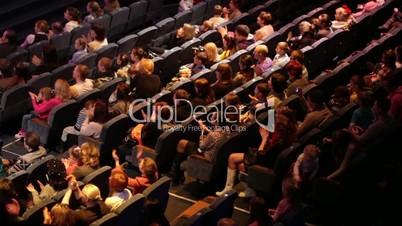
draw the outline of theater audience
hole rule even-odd
[[[254,39],[256,41],[263,40],[270,36],[270,35],[274,33],[274,29],[272,25],[271,26],[272,21],[272,17],[270,13],[268,12],[262,11],[257,18],[257,24],[261,27],[255,32]]]
[[[358,134],[362,134],[370,125],[374,120],[374,116],[372,110],[371,111],[372,105],[372,98],[370,93],[366,92],[358,93],[359,99],[358,103],[359,107],[355,111],[354,109],[349,127],[353,133]]]
[[[328,14],[320,14],[318,18],[319,21],[318,30],[316,34],[316,38],[317,40],[321,38],[326,37],[331,33],[332,33],[332,31],[330,17]]]
[[[318,174],[319,166],[319,156],[320,150],[316,145],[310,144],[304,148],[303,153],[302,153],[298,156],[291,169],[293,179],[295,180],[298,185],[301,185],[302,183],[311,182],[315,179]]]
[[[167,47],[167,49],[170,49],[176,46],[180,46],[186,42],[191,40],[196,37],[196,28],[195,26],[188,23],[184,23],[183,26],[178,29],[177,28],[176,34],[173,41]]]
[[[12,181],[6,178],[0,178],[0,213],[2,217],[2,225],[9,226],[20,226],[27,225],[27,223],[23,221],[23,217],[20,217],[21,211],[24,207],[19,203],[18,195],[12,182]]]
[[[254,57],[256,60],[255,68],[255,72],[256,76],[260,76],[267,71],[272,67],[272,61],[268,56],[268,47],[265,45],[257,45],[254,51]]]
[[[332,112],[338,112],[344,107],[348,104],[350,103],[350,94],[348,88],[345,86],[337,86],[328,104],[328,106]]]
[[[293,37],[293,35],[291,31],[290,33],[289,31],[287,40],[291,45],[292,50],[301,49],[314,43],[315,41],[314,36],[313,25],[307,21],[302,21],[299,25],[299,36]]]
[[[250,214],[248,222],[248,226],[270,226],[274,223],[272,223],[272,219],[268,214],[268,206],[263,198],[259,197],[255,197],[250,200]]]
[[[83,123],[87,117],[88,111],[90,111],[91,108],[92,110],[95,103],[95,100],[89,100],[85,102],[84,106],[80,111],[78,114],[76,122],[74,126],[69,126],[65,127],[62,134],[61,139],[64,142],[66,142],[69,134],[74,135],[80,135],[80,131]]]
[[[80,11],[76,8],[72,7],[68,7],[64,13],[64,18],[68,21],[65,25],[64,27],[64,31],[69,32],[70,32],[75,28],[79,27],[81,22],[81,15]]]
[[[364,4],[360,4],[357,6],[357,10],[359,10],[351,15],[353,15],[353,17],[357,18],[370,12],[383,5],[385,1],[386,0],[370,0],[366,3]]]
[[[236,51],[236,41],[234,37],[227,35],[226,34],[223,38],[223,45],[224,45],[222,53],[219,55],[219,59],[222,60],[223,60],[234,54]]]
[[[77,38],[74,43],[75,52],[74,53],[69,61],[69,63],[76,63],[82,58],[88,54],[87,45],[86,39],[81,37],[79,38]]]
[[[218,52],[218,49],[215,43],[211,42],[207,43],[206,43],[203,48],[205,49],[205,53],[207,57],[207,61],[205,64],[206,67],[209,68],[220,60]]]
[[[112,211],[114,211],[121,205],[126,201],[132,197],[132,195],[131,191],[127,188],[128,184],[128,176],[123,172],[119,170],[112,170],[112,172],[109,178],[109,180],[110,196],[105,199],[105,203],[108,208]]]
[[[235,33],[234,37],[236,42],[236,49],[238,50],[245,49],[254,42],[253,41],[253,40],[249,38],[250,30],[248,26],[246,25],[237,25],[235,29]]]
[[[181,12],[186,10],[190,10],[193,6],[193,0],[180,0],[179,4],[179,8],[178,11]]]
[[[287,81],[286,77],[283,73],[279,72],[273,72],[268,83],[270,89],[270,93],[267,97],[267,103],[273,103],[273,105],[276,109],[286,98],[285,91],[287,87]]]
[[[238,17],[242,14],[238,0],[231,0],[229,3],[229,8],[224,7],[222,11],[223,11],[223,16],[225,19],[226,20],[233,20]]]
[[[306,86],[308,85],[308,81],[302,78],[302,71],[303,69],[301,64],[297,61],[292,60],[288,63],[286,67],[286,72],[287,70],[289,80],[287,81],[290,83],[288,87],[285,92],[288,97],[298,92],[298,90],[302,89]]]
[[[202,105],[205,106],[215,101],[215,95],[213,89],[211,89],[210,85],[207,79],[203,78],[198,78],[200,79],[195,80],[194,84],[195,90],[195,95],[191,102],[196,106],[198,105]]]
[[[2,76],[6,76],[0,79],[0,93],[4,93],[7,90],[17,85],[23,85],[30,79],[31,75],[30,70],[29,71],[30,66],[28,63],[24,62],[18,62],[15,66],[15,70],[9,69],[6,70],[10,72],[12,71],[12,74],[6,74]],[[7,65],[9,61],[4,61],[6,67],[12,67],[12,65],[7,66]]]
[[[345,5],[343,5],[343,6],[336,9],[335,14],[335,20],[332,21],[332,23],[331,27],[333,31],[340,29],[347,30],[349,30],[350,26],[354,23],[354,19],[349,8]]]
[[[115,11],[120,9],[120,5],[119,0],[104,0],[104,6],[103,10],[104,12],[109,14]]]
[[[62,23],[58,21],[54,22],[50,25],[49,33],[48,34],[50,40],[53,36],[63,33],[64,29],[64,27]]]
[[[299,63],[303,65],[302,79],[309,80],[308,75],[308,71],[304,64],[304,55],[302,51],[300,50],[293,50],[291,53],[290,60],[295,60],[299,62]]]
[[[130,99],[129,94],[130,90],[128,85],[126,83],[122,82],[116,86],[116,87],[115,91],[114,91],[109,99],[109,108],[113,115],[126,114],[127,114],[130,104]]]
[[[215,27],[227,21],[226,19],[222,17],[223,10],[221,5],[215,5],[214,8],[214,13],[213,15],[208,21],[212,23],[212,26]]]
[[[129,71],[131,73],[134,75],[131,79],[130,87],[135,89],[135,95],[134,93],[135,98],[143,98],[143,99],[151,97],[158,93],[161,89],[161,82],[159,76],[154,74],[154,64],[152,60],[143,58],[145,59],[140,60],[137,65],[132,65]]]
[[[81,149],[75,146],[68,148],[68,158],[62,158],[61,160],[65,166],[67,175],[72,175],[72,174],[77,166],[78,166],[79,162],[81,159]]]
[[[26,48],[33,44],[44,40],[48,40],[48,34],[49,26],[46,20],[40,20],[35,23],[34,32],[34,34],[31,34],[27,36],[25,40],[21,45],[22,48]]]

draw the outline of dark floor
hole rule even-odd
[[[166,212],[166,216],[169,221],[171,221],[177,217],[183,211],[197,201],[205,197],[201,191],[199,190],[208,189],[202,186],[206,186],[204,185],[189,179],[186,183],[186,185],[182,185],[170,188],[170,192],[171,194],[169,199],[168,206]],[[1,157],[7,159],[14,159],[21,155],[25,154],[26,152],[21,141],[16,141],[14,137],[10,135],[3,134],[0,137],[3,141],[3,147],[1,151]],[[244,199],[238,198],[235,203],[235,209],[233,214],[233,218],[237,222],[239,226],[247,225],[248,215],[247,211],[248,207],[248,200]],[[131,167],[127,167],[127,172],[129,176],[134,177],[138,175],[138,170]],[[49,153],[57,156],[61,153]],[[235,188],[237,189],[242,188],[241,184]]]

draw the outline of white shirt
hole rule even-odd
[[[115,193],[111,196],[105,199],[105,205],[109,207],[111,211],[115,211],[118,207],[130,198],[131,198],[132,195],[130,191],[131,190],[125,189],[121,192]]]
[[[288,63],[290,61],[290,57],[286,54],[281,56],[277,54],[276,54],[273,60],[273,66],[277,66],[281,68],[285,67]]]
[[[64,31],[69,32],[70,32],[75,28],[80,26],[78,22],[77,21],[73,21],[73,20],[65,24]]]
[[[72,91],[73,95],[75,98],[83,94],[92,90],[93,88],[93,84],[92,80],[88,79],[85,79],[85,81],[78,83],[70,87],[71,91]]]

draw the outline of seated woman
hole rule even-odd
[[[351,10],[345,5],[343,5],[343,6],[336,9],[335,15],[335,19],[332,23],[331,27],[333,31],[340,29],[347,30],[349,30],[350,26],[353,24],[355,19],[354,18],[351,14]]]
[[[90,22],[99,17],[103,15],[103,10],[97,1],[89,1],[87,4],[86,9],[89,15],[85,16],[83,23],[86,24],[90,24]]]
[[[332,33],[331,24],[330,18],[328,14],[321,14],[320,16],[319,14],[318,21],[319,21],[318,30],[316,34],[316,38],[317,40],[321,38],[326,37],[331,33]]]
[[[78,162],[77,167],[73,170],[72,175],[79,180],[80,180],[94,171],[99,168],[99,160],[100,154],[99,150],[95,145],[87,143],[83,143],[80,147],[75,147],[79,149],[80,149],[81,155],[81,157]]]
[[[93,24],[90,31],[88,40],[88,52],[92,53],[105,46],[108,45],[108,41],[106,37],[106,31],[104,25],[100,24]]]
[[[219,59],[222,60],[223,60],[234,54],[237,51],[236,46],[236,42],[234,38],[234,37],[228,35],[224,35],[223,38],[223,46],[224,44],[223,52],[219,55]]]
[[[119,0],[104,0],[104,9],[103,7],[104,12],[109,14],[119,9],[120,9],[120,5]]]
[[[245,170],[245,164],[250,165],[256,164],[266,166],[264,167],[272,168],[277,157],[281,152],[290,146],[295,139],[296,132],[295,121],[293,118],[292,112],[287,109],[280,109],[276,112],[275,121],[275,130],[272,134],[260,126],[259,130],[262,140],[257,152],[256,158],[249,157],[244,153],[233,153],[229,156],[226,183],[225,188],[221,191],[215,193],[218,197],[229,191],[233,188],[236,175],[236,170],[239,169],[243,171]],[[255,192],[250,188],[246,187],[245,191],[239,193],[239,197],[248,197],[255,196]]]
[[[270,13],[268,12],[262,11],[257,18],[257,24],[261,27],[255,32],[254,39],[256,41],[263,40],[270,36],[270,35],[274,33],[274,29],[272,25],[271,26],[272,21],[272,17]]]
[[[130,104],[130,99],[129,94],[130,92],[129,87],[126,83],[122,82],[117,85],[115,90],[110,97],[109,100],[110,105],[109,106],[109,111],[113,114],[111,115],[127,114]]]
[[[102,132],[103,124],[107,121],[108,117],[108,109],[106,104],[102,101],[96,101],[93,107],[88,110],[87,112],[87,116],[83,123],[82,124],[80,131],[80,135],[85,136],[89,136],[97,139],[100,138],[101,132]]]
[[[158,169],[156,164],[154,160],[150,158],[146,157],[147,158],[141,158],[139,161],[139,169],[141,173],[141,175],[137,177],[133,178],[128,177],[128,187],[132,190],[132,194],[136,194],[142,192],[151,185],[158,180],[159,176],[158,173]],[[115,167],[113,170],[113,172],[119,171],[125,173],[123,168],[124,167],[120,165],[119,159],[119,155],[118,157],[116,150],[113,150],[112,154],[113,158],[115,161]]]
[[[233,79],[233,82],[237,85],[235,86],[239,86],[249,81],[255,77],[254,65],[254,61],[252,56],[248,54],[247,54],[240,56],[239,65],[239,73],[238,71]]]
[[[229,8],[224,7],[223,9],[223,13],[224,19],[228,21],[229,20],[233,20],[238,17],[241,16],[242,13],[240,9],[240,5],[238,0],[231,0],[229,3]]]
[[[178,142],[177,147],[177,151],[171,170],[169,174],[173,179],[173,183],[177,184],[181,182],[184,178],[183,173],[180,168],[181,163],[191,154],[196,154],[205,157],[208,161],[213,162],[215,161],[219,141],[223,140],[227,136],[229,135],[229,128],[225,126],[227,126],[227,122],[223,122],[223,119],[218,119],[218,113],[214,113],[211,120],[212,126],[210,127],[206,126],[203,121],[197,120],[198,124],[201,130],[201,135],[198,142],[199,143],[183,139]]]
[[[73,7],[68,7],[64,13],[64,17],[68,22],[65,24],[64,29],[65,32],[70,32],[75,28],[79,27],[81,22],[81,16],[80,12],[77,8]]]
[[[192,100],[192,103],[195,105],[193,106],[201,105],[205,106],[215,101],[215,95],[209,84],[208,80],[204,78],[200,78],[196,80],[195,80],[194,84],[195,90],[195,95]]]
[[[186,42],[191,40],[196,37],[196,28],[195,26],[188,23],[184,23],[184,25],[176,31],[176,34],[171,42],[167,45],[165,49],[170,49],[176,46],[180,46]]]
[[[231,91],[235,88],[232,78],[232,70],[229,64],[225,63],[221,63],[223,64],[219,64],[215,72],[217,80],[211,87],[212,87],[215,93],[215,97],[218,99],[222,98],[225,95]]]
[[[41,190],[39,193],[31,183],[27,186],[27,190],[32,193],[33,201],[33,205],[38,205],[43,201],[52,198],[62,191],[67,188],[68,184],[67,180],[65,179],[67,175],[65,167],[63,163],[59,160],[54,159],[47,162],[47,173],[48,183],[44,186],[38,179],[37,183],[39,184]]]
[[[205,63],[205,67],[208,68],[209,68],[220,60],[218,52],[218,49],[215,43],[211,42],[204,44],[205,53],[207,57],[207,61]]]

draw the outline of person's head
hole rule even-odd
[[[270,91],[267,83],[258,83],[255,88],[254,91],[254,95],[257,99],[261,101],[265,101]]]
[[[1,76],[2,78],[6,78],[11,77],[14,73],[14,68],[11,62],[11,61],[6,58],[0,58],[0,70]]]
[[[89,75],[90,74],[90,70],[88,66],[83,64],[80,64],[76,65],[73,71],[73,76],[72,76],[76,82],[81,81],[85,81],[85,80]]]
[[[263,11],[262,11],[257,18],[257,23],[260,27],[264,27],[263,26],[271,24],[272,20],[272,16],[271,13]]]
[[[98,67],[98,71],[103,73],[107,72],[111,72],[112,70],[113,63],[112,59],[111,59],[107,57],[102,57],[98,62],[97,69]]]
[[[101,7],[97,1],[89,1],[86,7],[86,9],[88,13],[97,17],[101,16],[103,13],[103,11]]]
[[[240,71],[246,71],[253,70],[254,62],[253,57],[249,54],[245,54],[240,57],[239,63],[239,67]]]
[[[289,51],[289,47],[287,43],[288,42],[279,42],[276,47],[275,52],[276,50],[276,54],[278,54],[280,56],[284,56]]]
[[[128,187],[128,177],[124,172],[118,171],[112,171],[110,178],[109,176],[109,180],[110,194],[112,194],[117,192],[121,192]]]
[[[238,225],[233,219],[229,218],[222,218],[218,221],[217,226],[238,226]]]
[[[286,70],[288,74],[289,78],[290,81],[294,81],[301,78],[303,70],[303,66],[297,61],[293,60],[289,62],[286,67]]]
[[[221,82],[226,81],[231,81],[232,77],[232,70],[230,65],[226,63],[223,63],[219,64],[216,70],[216,74],[217,80]]]
[[[76,50],[85,50],[87,46],[87,42],[85,38],[79,37],[81,38],[77,38],[74,43],[74,46]]]
[[[255,49],[254,50],[254,58],[258,61],[260,62],[265,60],[267,58],[268,54],[268,47],[265,45],[257,45]]]
[[[177,36],[180,38],[183,38],[185,40],[189,40],[193,39],[196,35],[196,30],[195,26],[194,26],[190,24],[186,23],[178,30],[182,29],[183,30],[177,32],[181,34]]]
[[[56,191],[60,191],[67,188],[68,184],[67,180],[65,179],[67,175],[65,166],[64,165],[62,161],[58,159],[52,159],[47,162],[47,172],[48,182],[51,187]]]
[[[3,220],[5,219],[3,217],[5,217],[6,221],[10,221],[10,219],[14,219],[19,216],[20,212],[20,205],[18,201],[18,196],[13,183],[12,182],[12,181],[6,178],[1,178],[0,181],[0,213],[2,217]]]
[[[358,92],[362,90],[364,88],[365,84],[363,77],[359,75],[353,75],[350,80],[350,86],[351,92]]]
[[[227,94],[224,98],[224,100],[225,106],[239,106],[241,103],[239,96],[231,92]]]
[[[47,21],[45,20],[40,20],[35,23],[35,27],[34,29],[37,34],[39,32],[48,33],[49,29],[49,25]]]
[[[320,14],[318,18],[319,21],[319,25],[321,29],[328,28],[331,26],[331,20],[329,15],[325,13],[324,14]]]
[[[346,22],[349,18],[349,14],[344,7],[340,7],[336,9],[335,14],[335,20],[338,21],[344,21]]]
[[[234,51],[236,47],[236,41],[234,37],[227,35],[226,34],[223,38],[224,49],[226,50],[230,50]]]
[[[291,53],[291,57],[290,55],[291,60],[297,60],[299,63],[304,64],[304,53],[300,50],[293,50]]]
[[[229,8],[232,12],[236,10],[240,10],[240,6],[238,0],[231,0],[229,3]]]
[[[77,164],[79,160],[80,162],[81,156],[81,152],[80,148],[76,146],[73,146],[68,149],[69,157],[69,159],[77,162]]]
[[[115,10],[119,8],[120,8],[120,4],[118,0],[104,0],[105,5],[105,9],[106,8],[110,10]]]
[[[93,108],[96,102],[96,100],[90,99],[91,100],[87,100],[85,103],[84,108],[87,110],[89,110]]]
[[[120,82],[116,87],[116,96],[117,100],[120,100],[127,101],[129,98],[130,89],[128,85],[124,82]]]
[[[129,61],[130,61],[129,56],[127,53],[119,53],[116,58],[116,64],[120,67],[126,67],[124,66],[128,65]]]
[[[91,25],[90,36],[95,40],[101,42],[106,38],[106,31],[104,25],[99,23],[96,23]]]
[[[219,17],[222,15],[223,10],[222,6],[217,4],[217,5],[214,6],[214,10],[213,13],[214,11],[214,16]]]
[[[99,189],[96,185],[92,184],[86,184],[82,189],[82,193],[84,196],[84,200],[86,205],[93,203],[95,203],[102,200],[101,194]]]
[[[218,53],[218,49],[215,43],[211,42],[209,42],[204,45],[205,52],[208,60],[208,61],[213,62],[217,62],[218,60],[219,55]]]
[[[144,58],[147,58],[147,54],[145,50],[144,49],[139,47],[140,48],[133,48],[130,55],[130,59],[132,64],[136,64],[141,60]]]
[[[153,60],[144,58],[145,59],[140,60],[138,64],[136,66],[136,72],[137,70],[140,74],[149,75],[153,74],[154,70],[154,64]]]
[[[370,108],[371,107],[373,103],[372,96],[370,92],[359,92],[358,95],[358,102],[360,107]]]
[[[207,63],[208,59],[206,53],[203,51],[199,51],[201,52],[196,52],[194,56],[193,62],[195,66],[196,65],[198,66],[205,65]]]
[[[68,7],[64,13],[64,18],[69,21],[75,21],[80,22],[81,13],[80,12],[77,8],[73,7]]]
[[[80,148],[81,152],[81,161],[80,159],[79,165],[85,165],[95,169],[99,166],[99,160],[100,154],[99,150],[94,144],[88,143],[83,143]]]
[[[70,87],[67,81],[65,80],[59,79],[57,80],[56,81],[54,87],[55,92],[55,96],[60,98],[63,102],[64,101],[71,99],[71,92]]]
[[[214,23],[213,25],[212,21],[206,20],[204,21],[203,22],[201,26],[200,31],[202,33],[203,33],[213,29],[214,27]]]
[[[31,152],[39,150],[40,144],[40,138],[38,134],[34,132],[27,132],[25,136],[24,143],[24,145],[28,152]]]
[[[182,99],[189,100],[191,96],[190,93],[189,94],[186,90],[182,89],[179,89],[175,90],[173,97],[173,100],[177,100]]]
[[[279,72],[274,72],[271,76],[271,77],[268,84],[269,84],[270,88],[276,93],[281,94],[285,91],[288,85],[287,84],[287,79],[285,75],[283,73]]]
[[[30,64],[26,62],[18,62],[15,66],[15,75],[21,79],[28,81],[31,77],[31,75]]]
[[[195,91],[197,95],[201,97],[205,97],[211,94],[211,90],[210,85],[207,79],[205,78],[200,78],[196,80],[194,84],[195,88]]]
[[[95,102],[93,110],[93,116],[91,120],[91,121],[96,122],[102,124],[106,122],[108,117],[108,108],[106,103],[102,101],[99,100]]]
[[[51,37],[55,35],[63,33],[63,24],[61,22],[57,21],[51,24],[49,32],[49,36]]]
[[[152,159],[148,157],[144,157],[140,162],[139,167],[141,174],[148,178],[151,183],[154,183],[158,178],[158,170],[156,162]]]
[[[1,36],[2,42],[3,42],[7,43],[11,45],[16,45],[17,43],[17,37],[16,32],[12,29],[6,29],[3,33],[2,38]]]
[[[48,101],[49,100],[53,98],[54,96],[51,88],[49,87],[44,87],[40,89],[38,97],[42,100]]]
[[[395,51],[391,49],[387,50],[382,54],[382,63],[387,67],[391,69],[395,68],[396,56]]]
[[[307,21],[302,21],[299,25],[299,30],[300,34],[305,34],[303,33],[311,32],[312,30],[312,24]]]
[[[238,42],[242,41],[247,40],[248,36],[250,32],[250,30],[248,26],[247,25],[239,24],[241,25],[237,25],[235,29],[235,40]]]
[[[58,203],[54,205],[50,211],[50,215],[52,220],[52,226],[74,226],[75,224],[75,219],[73,216],[74,213],[73,212],[66,204],[60,204]]]
[[[318,89],[313,89],[315,90],[310,91],[307,96],[307,104],[310,110],[314,111],[315,110],[322,108],[324,103],[324,96],[322,91]]]

